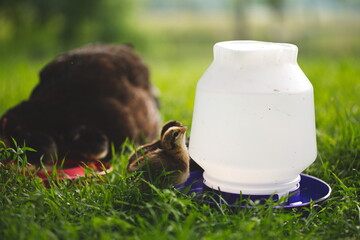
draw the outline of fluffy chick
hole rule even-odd
[[[190,159],[185,142],[185,134],[188,127],[180,126],[170,126],[163,134],[161,137],[160,144],[155,142],[153,146],[148,146],[139,149],[144,149],[142,155],[135,158],[130,157],[131,160],[127,168],[127,172],[130,173],[141,171],[145,171],[144,177],[151,182],[167,185],[176,185],[185,182],[189,174],[189,165]],[[153,151],[151,147],[155,148]]]
[[[170,120],[164,124],[161,130],[161,132],[160,139],[154,141],[148,144],[145,144],[137,148],[135,152],[129,157],[129,164],[136,160],[137,157],[142,154],[145,155],[151,151],[154,151],[158,149],[162,149],[161,139],[162,139],[165,133],[169,128],[174,126],[181,127],[184,125],[180,122],[175,120]]]

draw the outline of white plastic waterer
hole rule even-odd
[[[317,153],[313,90],[312,85],[297,64],[297,46],[289,44],[261,42],[255,41],[229,41],[215,44],[214,49],[214,60],[197,84],[196,94],[190,140],[189,152],[191,157],[204,169],[204,181],[208,187],[226,192],[254,195],[268,195],[276,193],[280,195],[285,195],[296,188],[300,180],[299,174],[315,160]]]

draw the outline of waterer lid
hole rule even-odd
[[[227,65],[236,63],[237,64],[241,63],[245,66],[250,66],[262,64],[275,64],[292,63],[296,63],[297,59],[298,48],[295,45],[286,43],[277,43],[257,41],[225,41],[214,44],[214,61]]]

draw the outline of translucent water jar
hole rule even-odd
[[[190,140],[189,152],[191,157],[204,169],[204,182],[208,187],[230,193],[238,193],[254,195],[268,195],[272,194],[285,195],[292,191],[297,189],[301,172],[315,161],[317,155],[313,87],[297,63],[298,48],[291,44],[250,41],[227,41],[214,44],[214,60],[197,84]]]

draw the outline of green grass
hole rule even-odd
[[[191,197],[184,195],[173,189],[160,189],[153,187],[146,190],[139,188],[136,182],[124,174],[129,145],[124,145],[118,156],[112,160],[115,167],[114,171],[103,177],[80,179],[73,183],[65,181],[51,183],[50,188],[46,188],[34,177],[26,177],[10,167],[0,166],[0,239],[360,239],[360,211],[359,198],[360,161],[359,157],[360,137],[360,75],[359,56],[330,58],[320,57],[300,57],[299,64],[314,86],[318,137],[318,158],[305,172],[322,179],[331,185],[333,191],[329,199],[323,204],[314,204],[302,209],[285,210],[259,207],[252,209],[233,209],[226,207],[213,207]],[[161,92],[162,112],[163,120],[178,119],[190,127],[196,83],[211,61],[211,57],[207,55],[202,57],[184,58],[171,61],[147,58],[152,70],[152,79]],[[32,62],[22,59],[3,63],[0,70],[0,114],[21,100],[26,99],[32,88],[37,82],[37,73],[47,60]],[[13,155],[16,161],[24,157],[19,149]],[[3,158],[10,150],[3,148],[0,153]]]

